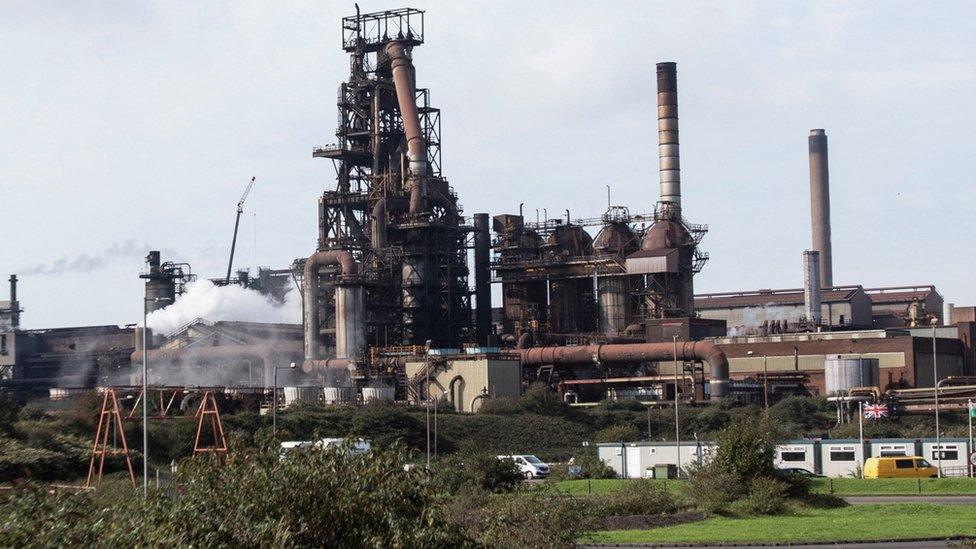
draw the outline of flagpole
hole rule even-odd
[[[864,415],[863,408],[863,401],[859,401],[859,438],[861,451],[860,453],[861,457],[860,464],[861,478],[864,479],[865,455],[865,450],[863,428],[863,419]]]
[[[969,439],[969,447],[970,455],[975,452],[973,436],[973,416],[974,412],[972,400],[967,400],[968,424],[969,429],[968,433]],[[974,467],[971,461],[969,467],[969,476],[972,478],[974,474]],[[967,460],[969,460],[970,456],[967,456]]]

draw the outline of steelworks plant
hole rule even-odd
[[[518,395],[531,382],[545,382],[570,402],[583,404],[609,398],[636,398],[647,403],[735,398],[744,402],[790,394],[828,394],[857,389],[860,369],[879,369],[869,384],[881,395],[933,385],[934,379],[976,373],[974,309],[944,309],[935,287],[881,288],[833,285],[826,131],[814,128],[809,138],[813,249],[796,253],[804,288],[695,295],[694,280],[709,258],[700,245],[709,228],[685,220],[681,193],[677,69],[674,62],[656,64],[660,194],[657,203],[610,206],[600,217],[526,220],[522,212],[465,215],[456,191],[441,170],[441,113],[418,83],[415,52],[424,42],[424,12],[406,8],[343,18],[341,47],[350,57],[350,74],[339,87],[337,142],[313,149],[313,157],[331,160],[337,174],[335,186],[318,197],[318,246],[288,268],[230,275],[212,280],[217,285],[238,285],[281,302],[290,289],[302,295],[303,325],[198,320],[165,334],[147,334],[149,385],[217,389],[226,395],[266,404],[285,385],[286,401],[309,399],[330,404],[365,402],[374,399],[420,402],[437,399],[459,411],[474,412],[485,399]],[[141,383],[143,333],[139,327],[87,327],[58,330],[20,330],[16,277],[12,275],[10,301],[0,303],[0,384],[28,399],[43,390],[55,398],[98,385],[132,386]],[[186,263],[165,262],[158,251],[148,251],[144,298],[148,313],[173,305],[195,277]],[[965,384],[944,405],[973,394]],[[501,303],[492,307],[492,283],[501,286]],[[926,394],[910,393],[914,403],[924,406]]]

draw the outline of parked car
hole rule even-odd
[[[866,460],[864,468],[864,478],[934,478],[938,476],[938,469],[923,458],[910,456],[900,456],[898,457],[873,457]]]
[[[540,460],[535,455],[501,455],[497,459],[509,459],[513,461],[522,474],[526,479],[547,478],[550,473],[550,469],[548,465]]]
[[[823,477],[824,475],[817,474],[806,469],[802,468],[792,467],[794,468],[783,468],[778,470],[780,474],[787,475],[794,475],[806,477],[817,478]]]

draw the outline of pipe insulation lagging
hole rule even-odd
[[[562,366],[613,363],[661,362],[675,359],[679,360],[700,361],[708,364],[709,368],[711,395],[717,398],[723,398],[729,395],[729,366],[726,354],[715,343],[701,341],[697,342],[678,342],[676,358],[673,343],[610,344],[562,347],[539,347],[514,351],[520,355],[523,366],[536,366],[545,365]]]

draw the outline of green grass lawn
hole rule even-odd
[[[935,495],[963,495],[976,494],[976,478],[958,478],[924,479],[889,479],[834,478],[836,479],[814,479],[813,490],[824,493],[828,492],[832,483],[834,494],[840,496],[869,495]]]
[[[593,533],[585,540],[601,543],[698,543],[721,542],[774,542],[892,540],[937,537],[976,536],[976,521],[972,507],[960,505],[911,504],[853,506],[835,509],[802,509],[791,515],[769,517],[739,518],[716,517],[699,522],[646,530],[627,530]]]
[[[818,478],[813,480],[813,492],[828,493],[832,480],[833,494],[840,496],[871,495],[919,495],[919,483],[917,479],[870,479],[840,478],[830,479]],[[976,495],[976,478],[945,478],[941,479],[921,479],[921,495]],[[600,479],[596,480],[570,480],[557,482],[556,486],[565,492],[576,495],[610,493],[620,489],[631,481],[627,479]],[[670,488],[680,491],[683,481],[672,480],[656,482],[666,482]]]

